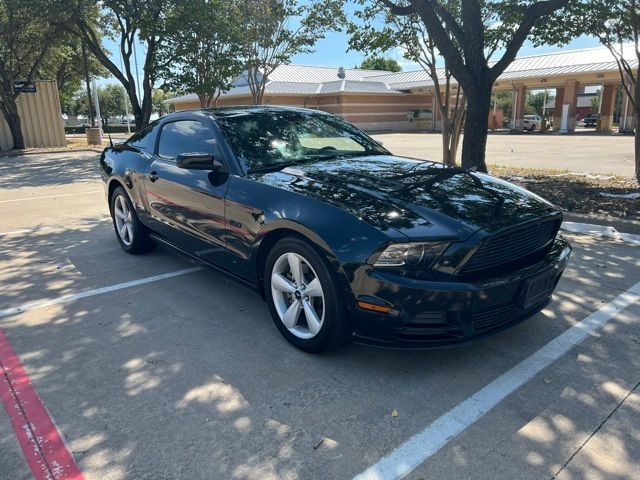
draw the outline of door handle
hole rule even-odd
[[[155,182],[158,178],[157,172],[155,171],[154,171],[147,174],[148,179],[152,182]]]

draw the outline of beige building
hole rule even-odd
[[[315,108],[339,115],[363,129],[373,131],[438,130],[441,125],[433,108],[434,83],[423,70],[396,73],[379,71],[298,65],[281,65],[269,76],[263,103]],[[555,99],[553,124],[555,130],[565,133],[575,132],[578,95],[588,87],[601,87],[603,92],[600,108],[602,131],[611,131],[616,88],[621,82],[616,62],[607,49],[600,47],[516,58],[494,85],[494,93],[504,91],[512,92],[513,104],[513,118],[507,119],[512,131],[522,131],[524,124],[524,108],[527,89],[546,89]],[[218,106],[251,104],[251,94],[245,79],[241,76],[230,91],[219,98]],[[623,97],[620,131],[632,132],[636,122],[628,99]],[[177,110],[200,108],[195,93],[170,100]],[[489,117],[489,125],[493,126],[493,113]],[[495,111],[496,117],[501,119],[501,112]],[[501,120],[495,123],[501,127]],[[638,61],[632,60],[634,66]]]
[[[29,89],[34,91],[24,91],[18,96],[16,101],[21,121],[23,134],[26,147],[41,147],[66,146],[66,141],[57,86],[55,81],[38,80],[32,83],[35,88]],[[5,120],[0,114],[0,150],[8,150],[13,148],[13,141],[11,133]]]

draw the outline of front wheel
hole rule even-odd
[[[119,187],[115,189],[111,198],[111,213],[116,236],[122,248],[129,253],[142,253],[151,250],[154,246],[146,228],[141,223],[136,213],[132,203],[123,187]]]
[[[534,132],[536,129],[536,128],[535,124],[532,124],[529,130],[530,132]]]
[[[296,347],[307,352],[318,353],[338,346],[348,341],[351,332],[347,317],[344,299],[340,293],[329,263],[314,247],[300,239],[292,237],[281,240],[274,245],[267,258],[265,272],[265,289],[270,312],[277,327],[285,338]]]

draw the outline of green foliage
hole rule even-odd
[[[398,62],[395,59],[387,58],[380,56],[372,56],[366,58],[360,65],[358,68],[370,70],[381,70],[394,72],[398,72],[402,70],[402,68]]]
[[[152,108],[152,91],[155,83],[158,79],[162,67],[158,57],[158,51],[168,30],[168,26],[179,0],[104,0],[99,3],[93,0],[47,0],[52,4],[64,5],[68,15],[58,20],[66,29],[81,39],[96,58],[124,87],[130,100],[137,130],[143,127],[149,122]],[[117,52],[109,52],[104,47],[101,39],[106,36],[113,40],[119,48]],[[141,67],[143,73],[139,86],[136,72],[136,63]],[[133,47],[142,43],[142,48],[138,48],[138,58],[136,62]],[[120,68],[120,58],[123,64]]]
[[[12,135],[14,148],[24,148],[24,138],[22,132],[21,121],[17,111],[16,98],[21,92],[14,92],[14,82],[20,80],[30,82],[35,78],[38,69],[48,53],[57,43],[61,36],[61,29],[47,21],[48,16],[42,14],[44,3],[40,0],[0,0],[0,81],[3,85],[0,89],[0,111],[8,125]],[[49,14],[55,15],[55,11],[50,11]]]
[[[596,92],[595,96],[591,99],[591,107],[594,112],[599,112],[600,108],[600,103],[601,99],[602,89],[598,89]]]
[[[125,105],[125,98],[128,99],[122,86],[114,83],[96,87],[100,109],[100,113],[103,126],[109,125],[111,119],[125,117],[126,112]],[[89,118],[89,104],[86,90],[80,89],[71,97],[70,101],[63,104],[63,113],[71,117],[83,116]],[[131,112],[130,103],[128,107]]]
[[[37,74],[39,78],[56,80],[59,92],[60,102],[63,107],[63,111],[70,108],[74,97],[79,89],[83,88],[85,74],[80,42],[78,38],[69,34],[65,34],[59,43],[50,49],[39,68]],[[92,77],[106,77],[108,72],[96,59],[90,52],[87,56],[88,71]]]
[[[125,103],[126,94],[121,85],[113,84],[97,87],[97,92],[100,109],[100,114],[103,125],[108,125],[111,117],[124,117],[126,112]],[[129,111],[132,109],[128,106]]]
[[[632,33],[629,8],[631,0],[570,0],[565,8],[546,17],[536,28],[536,35],[531,39],[535,45],[565,45],[578,36],[586,35],[598,38],[603,43],[617,43],[621,38],[625,41],[632,39]]]
[[[103,125],[102,129],[104,134],[115,133],[128,133],[127,126],[122,124],[113,124],[109,125]],[[84,134],[87,127],[88,126],[83,125],[79,126],[65,126],[65,134]]]
[[[243,68],[242,60],[239,54],[242,50],[244,35],[241,13],[237,2],[226,0],[183,0],[175,7],[159,52],[160,61],[162,65],[160,74],[165,80],[164,88],[181,93],[197,93],[203,107],[209,107],[220,94],[228,90]]]
[[[525,114],[532,114],[541,115],[543,114],[543,110],[545,98],[545,95],[543,91],[538,91],[534,92],[529,89],[526,94],[525,107]],[[554,99],[556,97],[553,95],[549,95],[548,92],[546,98],[547,102]]]
[[[246,68],[245,76],[251,90],[255,104],[261,104],[268,75],[274,71],[279,65],[288,63],[295,54],[311,53],[316,42],[324,36],[327,31],[337,28],[344,23],[344,14],[342,10],[342,0],[312,0],[305,2],[294,0],[240,0],[244,33],[243,55]]]
[[[158,114],[160,117],[165,115],[174,111],[175,109],[173,104],[165,103],[165,101],[176,96],[174,92],[168,91],[161,89],[154,89],[152,96],[153,102],[153,112]]]

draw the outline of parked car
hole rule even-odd
[[[305,351],[318,352],[352,340],[376,345],[400,347],[434,347],[472,342],[512,326],[545,307],[568,261],[571,247],[558,233],[562,217],[560,210],[531,192],[489,175],[393,155],[380,144],[340,118],[320,111],[280,107],[234,107],[173,113],[154,122],[123,143],[105,149],[99,162],[117,240],[127,253],[142,253],[160,243],[214,268],[257,290],[265,299],[276,326],[289,342]]]
[[[588,114],[584,117],[583,121],[584,127],[594,127],[596,126],[599,119],[600,119],[600,115],[598,114]]]
[[[548,127],[549,123],[542,116],[538,115],[524,115],[524,129],[532,132],[537,130],[539,131],[544,129]]]

